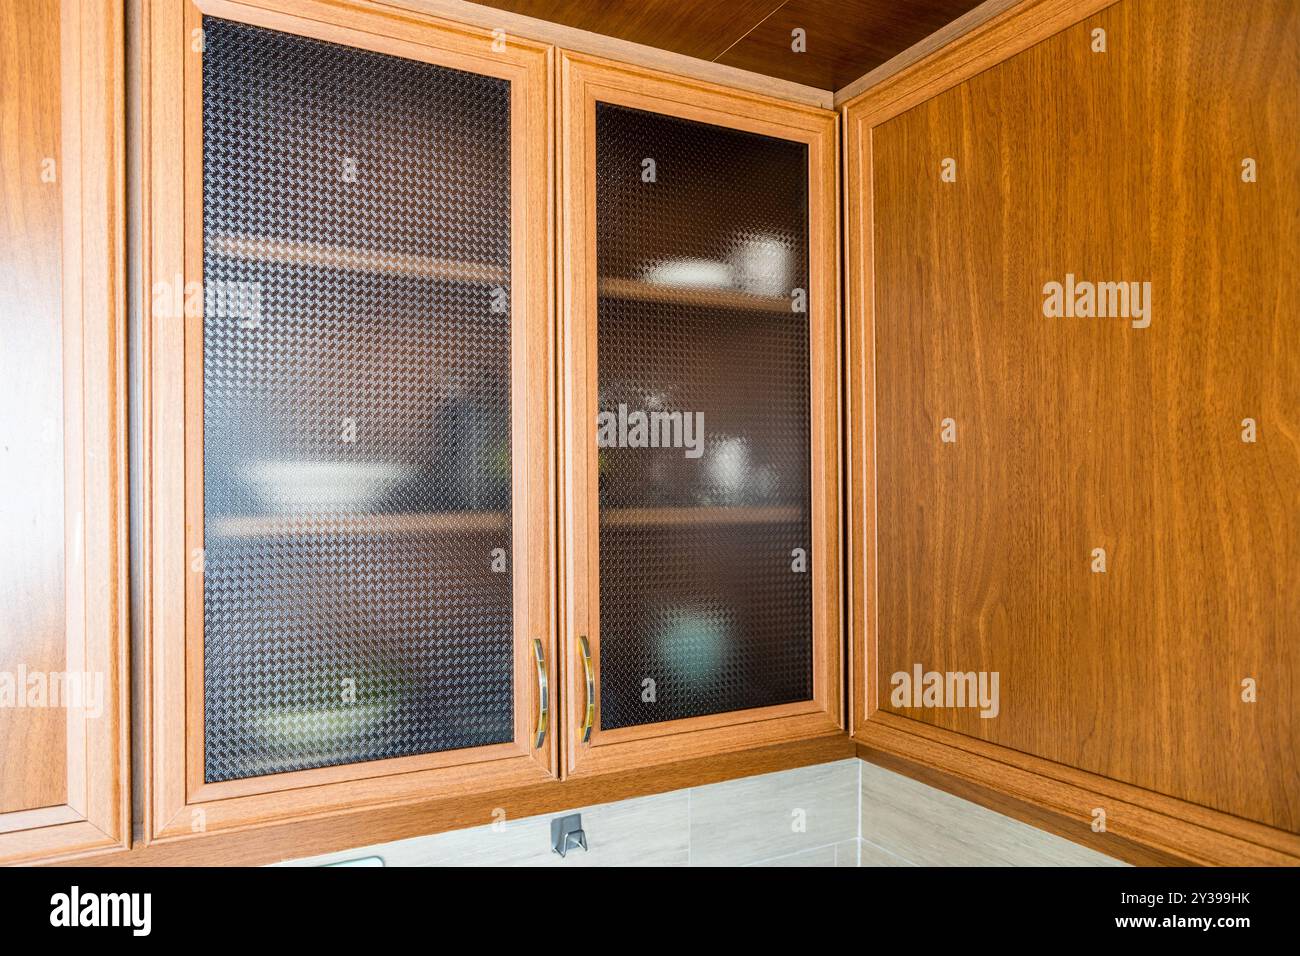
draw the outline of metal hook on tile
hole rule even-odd
[[[574,846],[579,846],[585,851],[589,851],[586,836],[582,827],[581,814],[572,814],[554,819],[551,822],[551,834],[553,851],[557,853],[563,858],[567,855],[568,850]]]

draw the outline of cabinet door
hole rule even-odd
[[[579,775],[834,732],[840,724],[840,657],[835,136],[834,115],[565,54],[562,64],[563,142],[563,354],[565,366],[564,562],[567,771]]]
[[[122,19],[120,5],[96,0],[11,0],[0,8],[0,382],[0,651],[0,864],[28,861],[126,845],[129,836],[127,782],[124,430],[122,224]]]
[[[430,796],[538,782],[556,769],[548,690],[553,666],[551,380],[548,50],[532,44],[495,44],[491,34],[353,5],[177,2],[151,4],[153,261],[153,701],[151,834],[160,838]]]

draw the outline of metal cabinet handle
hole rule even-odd
[[[549,686],[542,643],[540,639],[534,639],[533,648],[537,669],[538,691],[538,710],[537,723],[534,744],[535,749],[542,747],[548,729],[550,704],[549,699]]]
[[[595,710],[595,691],[594,672],[589,643],[587,636],[579,636],[579,643],[582,656],[585,675],[586,691],[586,703],[580,737],[582,743],[589,743],[594,722]]]

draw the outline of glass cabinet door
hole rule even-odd
[[[513,738],[513,619],[511,601],[510,311],[504,293],[496,310],[493,293],[510,289],[510,89],[507,81],[238,23],[208,19],[203,60],[203,270],[206,287],[220,290],[203,321],[204,651],[205,780],[211,782],[307,768],[510,742]]]
[[[552,648],[550,598],[549,393],[546,52],[523,44],[495,52],[489,36],[367,14],[366,32],[265,12],[249,23],[207,16],[186,2],[182,15],[198,47],[186,70],[186,277],[201,276],[201,296],[185,300],[187,606],[185,636],[187,710],[185,803],[213,815],[237,797],[321,785],[314,798],[326,805],[350,799],[349,781],[391,776],[393,797],[463,784],[455,768],[478,764],[483,783],[530,782],[555,771],[554,735],[547,735]],[[237,806],[219,822],[245,820]],[[386,793],[372,783],[367,800]]]
[[[565,311],[570,413],[566,448],[571,540],[569,658],[572,736],[570,770],[671,757],[708,739],[718,749],[827,732],[839,725],[835,300],[834,117],[820,111],[773,107],[738,94],[707,92],[659,78],[618,90],[629,74],[572,56],[565,62],[565,198],[569,268]]]

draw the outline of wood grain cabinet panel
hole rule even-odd
[[[122,259],[122,21],[120,4],[66,0],[15,0],[0,9],[0,336],[0,433],[0,717],[0,862],[17,862],[122,846],[128,841],[125,654],[124,323]]]
[[[1130,786],[1123,799],[1143,803],[1142,790],[1215,811],[1212,826],[1234,831],[1234,818],[1262,825],[1249,838],[1295,851],[1300,824],[1300,646],[1300,328],[1293,311],[1300,288],[1300,175],[1293,144],[1300,113],[1300,8],[1290,2],[1124,0],[1072,6],[1030,0],[982,31],[850,103],[846,111],[849,223],[853,637],[860,656],[856,733],[869,741],[891,728],[1012,761],[1027,754],[1045,774],[1066,767]],[[922,671],[998,673],[1000,700],[995,717],[948,698],[931,707],[893,678]]]

